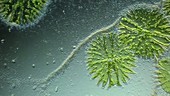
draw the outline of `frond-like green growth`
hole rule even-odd
[[[158,57],[163,54],[168,47],[169,47],[170,39],[170,28],[168,20],[166,19],[162,13],[160,13],[158,8],[156,7],[151,7],[145,8],[146,6],[144,7],[140,7],[134,8],[128,11],[128,13],[124,16],[122,18],[118,27],[119,27],[120,33],[119,37],[123,44],[130,46],[130,47],[134,52],[137,56],[145,58],[151,58]]]
[[[135,73],[132,69],[135,65],[135,59],[134,55],[128,48],[123,45],[120,45],[119,40],[118,42],[117,34],[110,33],[110,34],[99,36],[94,40],[91,42],[89,47],[87,51],[88,56],[87,61],[88,70],[90,71],[89,73],[93,75],[92,79],[98,79],[98,81],[97,85],[103,84],[102,85],[102,87],[106,87],[108,83],[108,88],[109,88],[115,85],[121,86],[122,84],[120,83],[126,83],[129,78],[128,74],[132,74]]]
[[[10,26],[21,27],[19,28],[23,27],[27,27],[31,25],[33,25],[39,21],[39,20],[44,14],[45,9],[49,2],[49,0],[1,0],[0,3],[0,16],[4,22],[8,24]]]
[[[162,5],[163,10],[167,16],[170,16],[170,0],[163,0]]]
[[[165,92],[170,93],[170,58],[165,58],[161,59],[158,63],[158,67],[157,65],[158,68],[158,71],[156,72],[157,74],[157,78],[160,83],[159,86],[163,86],[161,87],[163,88]]]

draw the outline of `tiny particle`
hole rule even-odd
[[[57,63],[56,62],[56,60],[53,60],[53,64]]]
[[[4,43],[5,39],[1,39],[1,43]]]
[[[46,62],[46,65],[49,65],[49,62]]]
[[[17,50],[19,50],[18,46],[16,49]]]
[[[65,50],[61,47],[59,50],[62,52]]]
[[[32,67],[35,68],[35,64],[32,64]]]
[[[74,83],[69,84],[72,86],[74,86]]]
[[[13,90],[15,87],[16,89],[16,86],[14,82],[11,86]]]
[[[13,58],[11,62],[13,63],[16,63],[16,60],[14,59]]]
[[[58,86],[56,86],[55,91],[56,92],[58,92]]]
[[[27,78],[30,79],[31,79],[31,75]]]
[[[78,9],[82,9],[84,7],[82,6],[78,6]]]
[[[31,79],[30,75],[28,78],[29,79]]]
[[[49,84],[43,84],[42,86],[41,84],[41,89],[43,90],[47,90],[46,89],[48,85]]]
[[[52,53],[47,53],[47,56],[52,56]]]
[[[34,90],[36,90],[37,86],[36,85],[31,88]]]
[[[73,48],[74,49],[77,47],[74,45]]]
[[[65,10],[63,10],[63,14],[65,14]]]
[[[13,94],[11,94],[11,96],[16,96]]]
[[[112,15],[113,18],[116,16]]]
[[[7,68],[7,63],[4,63],[4,67]]]

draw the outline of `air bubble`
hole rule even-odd
[[[65,14],[65,10],[63,10],[63,14]]]
[[[32,67],[35,68],[35,64],[32,64]]]
[[[31,79],[31,75],[27,78],[30,79]]]
[[[77,47],[74,45],[73,48],[74,49]]]
[[[78,6],[78,9],[82,9],[84,7],[82,6]]]
[[[13,58],[11,62],[13,63],[16,63],[16,60],[14,59]]]
[[[5,41],[5,39],[1,39],[1,43],[4,43]]]
[[[7,63],[4,63],[4,68],[7,68]]]
[[[36,90],[37,86],[35,85],[31,88],[34,90]]]
[[[53,60],[53,64],[57,63],[56,62],[56,60]]]
[[[58,92],[58,86],[56,86],[55,91],[56,92]]]
[[[62,52],[64,51],[63,47],[62,46],[61,48],[58,49]]]
[[[46,62],[46,65],[49,65],[49,62]]]
[[[11,85],[12,89],[16,88],[16,84],[14,83]]]

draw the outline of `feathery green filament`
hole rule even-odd
[[[170,0],[163,0],[162,7],[163,5],[163,10],[167,16],[170,16]]]
[[[160,60],[158,65],[157,68],[158,66],[158,71],[156,72],[157,74],[157,78],[160,83],[159,86],[163,86],[161,87],[163,88],[165,92],[170,93],[170,58],[164,58]]]
[[[119,27],[120,33],[119,38],[122,42],[124,44],[128,45],[134,51],[137,56],[145,58],[149,58],[158,57],[163,54],[168,47],[170,42],[170,28],[168,20],[160,13],[158,8],[151,9],[143,8],[136,8],[138,9],[130,10],[129,12],[126,16],[122,17],[122,18],[118,27]]]
[[[120,45],[117,36],[117,34],[114,34],[110,33],[110,34],[99,36],[94,40],[91,42],[89,47],[87,51],[88,56],[87,63],[88,69],[93,76],[92,79],[94,79],[98,78],[98,82],[97,85],[102,84],[102,87],[105,87],[108,83],[108,88],[112,87],[112,86],[116,85],[120,86],[122,82],[125,83],[126,83],[129,78],[128,74],[133,74],[134,72],[131,67],[135,67],[135,63],[134,65],[135,59],[134,54],[126,47],[122,45]]]

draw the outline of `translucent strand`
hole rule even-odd
[[[79,50],[83,45],[84,45],[95,36],[101,33],[106,33],[112,31],[113,31],[113,29],[118,23],[121,17],[118,18],[114,21],[116,22],[114,22],[110,25],[106,27],[100,29],[92,33],[83,40],[81,41],[83,42],[78,43],[77,47],[74,49],[73,50],[68,56],[62,63],[62,64],[50,73],[49,73],[45,79],[37,85],[37,87],[42,85],[45,84],[49,84],[49,81],[53,79],[56,75],[60,74],[63,69],[69,64],[69,62]]]

